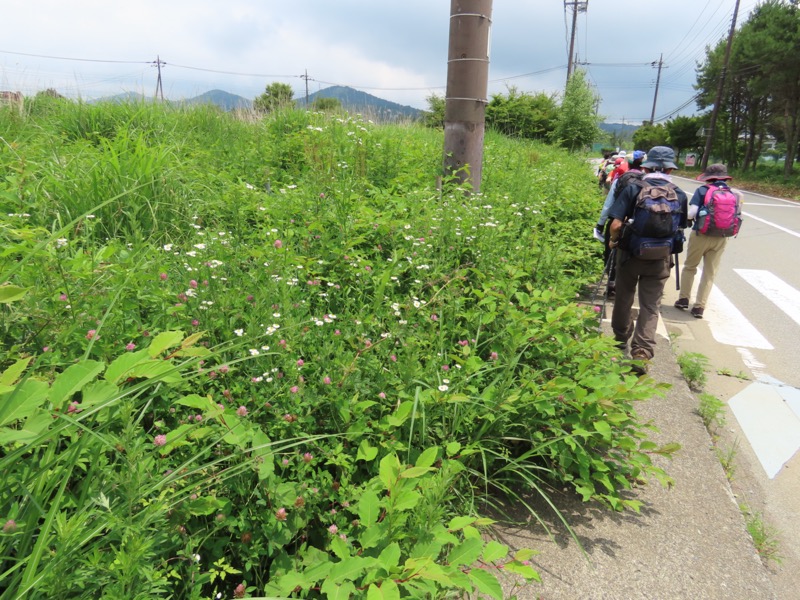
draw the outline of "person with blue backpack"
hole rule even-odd
[[[645,174],[639,179],[633,180],[618,196],[609,210],[609,216],[612,220],[609,232],[609,247],[616,250],[617,265],[615,283],[615,301],[611,321],[614,337],[624,352],[630,339],[630,357],[635,361],[631,368],[640,375],[646,373],[648,363],[654,356],[656,343],[655,336],[663,291],[673,265],[672,255],[683,251],[683,230],[687,225],[687,195],[671,181],[671,172],[677,168],[674,150],[666,146],[656,146],[649,151],[641,166]],[[639,312],[634,324],[632,310],[635,296],[638,292]]]
[[[678,309],[687,310],[696,272],[702,260],[703,270],[694,305],[690,313],[696,318],[703,318],[705,308],[728,238],[737,235],[741,224],[741,195],[730,189],[728,183],[732,178],[728,173],[725,164],[711,164],[696,179],[705,183],[695,191],[689,204],[688,219],[693,222],[686,258],[681,275],[681,282],[678,300],[673,305]]]

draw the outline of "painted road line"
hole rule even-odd
[[[752,448],[769,478],[774,478],[779,474],[785,463],[789,461],[800,448],[800,419],[779,392],[779,386],[756,381],[730,399],[729,405]]]
[[[766,370],[766,365],[758,360],[752,352],[748,348],[737,347],[737,350],[742,358],[743,362],[757,380],[763,380],[768,377]]]
[[[800,233],[794,231],[789,229],[756,216],[752,214],[742,210],[742,215],[773,227],[784,232],[794,236],[800,238]]]
[[[774,304],[800,326],[800,292],[769,271],[764,270],[734,269],[737,274]]]
[[[715,284],[709,296],[708,304],[705,309],[704,318],[708,321],[710,330],[715,340],[720,343],[736,347],[770,350],[775,349],[769,342],[735,306]]]

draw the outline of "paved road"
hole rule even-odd
[[[739,237],[729,241],[703,320],[698,320],[671,306],[677,297],[674,281],[666,287],[661,316],[668,332],[675,338],[676,352],[698,352],[709,358],[709,379],[706,390],[727,403],[726,426],[720,430],[719,446],[736,457],[732,486],[740,501],[763,515],[764,522],[775,528],[784,560],[783,565],[771,568],[777,589],[800,590],[800,414],[800,353],[797,349],[800,334],[800,203],[745,193],[744,222]],[[696,181],[676,178],[675,182],[690,194],[700,184]]]

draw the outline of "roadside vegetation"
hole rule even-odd
[[[598,334],[596,313],[575,297],[603,268],[590,232],[601,202],[583,157],[540,144],[487,134],[482,194],[470,195],[447,180],[440,192],[442,131],[416,126],[377,126],[358,117],[281,109],[249,120],[204,107],[183,110],[155,105],[86,105],[43,96],[26,102],[23,111],[0,110],[0,473],[0,599],[57,598],[404,597],[437,598],[456,591],[502,597],[496,570],[536,581],[530,550],[513,551],[491,538],[491,518],[555,487],[616,510],[640,508],[626,491],[644,481],[670,481],[650,456],[675,450],[649,441],[652,426],[639,420],[634,406],[663,393],[663,385],[633,375],[611,339]]]

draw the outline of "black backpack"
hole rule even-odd
[[[616,184],[614,192],[614,202],[619,197],[624,189],[633,181],[641,181],[644,174],[643,172],[634,170],[634,171],[629,170],[622,174]]]

